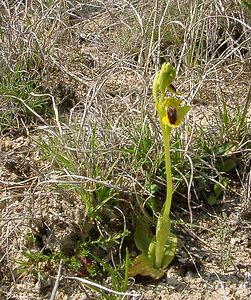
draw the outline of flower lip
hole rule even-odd
[[[162,105],[160,101],[157,106],[157,107],[162,123],[167,126],[172,128],[176,128],[180,126],[182,122],[182,120],[189,110],[191,106],[184,105],[186,106],[181,106],[183,100],[171,97],[170,97],[164,99],[163,103]]]

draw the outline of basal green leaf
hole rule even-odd
[[[167,219],[162,216],[159,216],[159,217],[156,230],[156,240],[155,259],[155,266],[157,269],[162,268],[163,259],[164,255],[164,249],[166,242],[168,239],[170,232],[170,228],[171,224],[170,222],[170,218]]]
[[[228,172],[235,168],[236,164],[236,162],[234,158],[231,158],[224,160],[223,163],[222,171],[224,172]]]
[[[154,266],[156,258],[155,252],[156,250],[156,237],[154,237],[149,245],[148,252],[148,257],[151,261]]]
[[[136,227],[134,237],[135,244],[138,250],[142,252],[143,254],[147,256],[149,245],[152,239],[153,234],[152,233],[150,229],[150,225],[148,221],[146,219],[138,218],[137,222],[136,223]]]
[[[214,185],[214,189],[215,197],[217,200],[223,191],[223,189],[221,185],[217,183],[215,184]]]
[[[161,270],[158,270],[153,267],[153,264],[149,258],[143,254],[142,254],[138,256],[133,260],[133,263],[129,270],[129,276],[131,276],[133,277],[137,275],[148,276],[156,280],[161,278],[164,274],[165,273]]]
[[[211,205],[215,205],[217,203],[217,199],[214,195],[210,195],[207,199],[208,204]]]
[[[166,242],[164,249],[164,255],[162,263],[162,269],[165,269],[171,262],[175,256],[176,252],[177,244],[177,237],[173,234],[170,231],[168,239]]]

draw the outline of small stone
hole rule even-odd
[[[235,238],[231,238],[230,240],[230,244],[233,245],[235,245],[237,241],[237,239]]]
[[[48,276],[44,277],[40,275],[38,279],[38,280],[35,285],[35,289],[40,293],[45,289],[51,286],[52,284],[52,280]]]
[[[8,138],[6,138],[3,140],[2,141],[0,145],[0,149],[5,152],[7,152],[12,149],[12,143],[10,139],[11,138],[6,137]]]

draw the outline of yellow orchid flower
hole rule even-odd
[[[191,106],[184,105],[186,106],[181,106],[182,100],[174,98],[166,98],[164,101],[164,108],[165,114],[163,117],[163,110],[162,108],[161,116],[161,120],[163,124],[168,126],[172,128],[176,128],[180,126],[182,121],[182,120],[189,110]]]

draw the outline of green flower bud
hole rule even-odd
[[[157,103],[158,99],[158,92],[160,88],[161,95],[161,99],[163,99],[164,98],[166,89],[168,89],[170,92],[175,93],[176,91],[175,87],[171,84],[174,80],[176,75],[176,71],[174,67],[169,63],[164,63],[161,69],[156,75],[153,82],[153,96],[156,103]]]
[[[161,93],[161,97],[164,97],[166,89],[170,87],[175,78],[176,74],[176,71],[174,67],[169,63],[164,63],[160,71],[159,78],[159,85]]]

